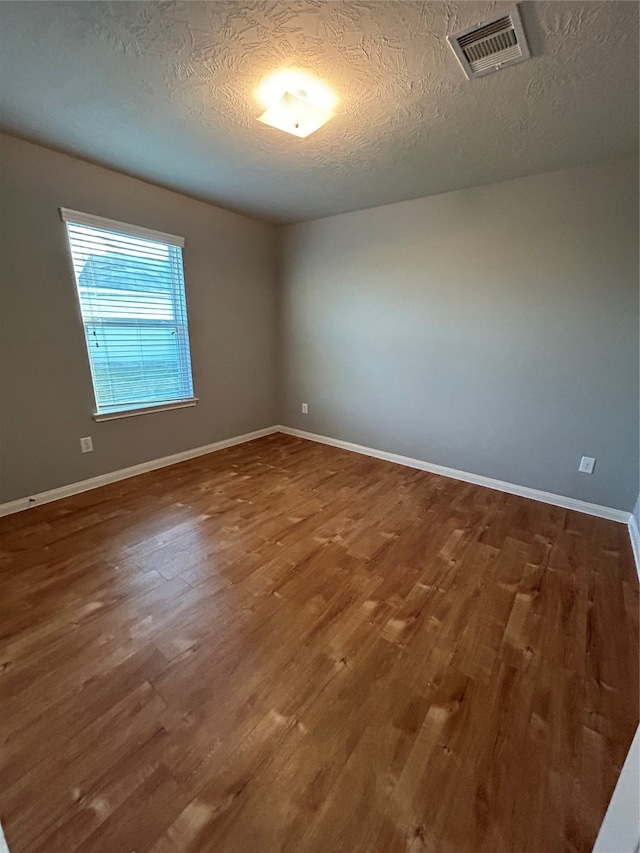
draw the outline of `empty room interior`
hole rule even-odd
[[[638,2],[404,2],[400,0],[216,0],[212,2],[6,2],[0,11],[0,851],[15,853],[639,853],[640,842],[639,649],[640,463]]]

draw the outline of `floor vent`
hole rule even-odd
[[[468,78],[483,76],[528,59],[530,54],[518,10],[515,6],[510,13],[480,24],[475,25],[447,38]]]

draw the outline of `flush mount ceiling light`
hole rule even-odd
[[[271,106],[257,119],[261,122],[302,138],[306,137],[322,126],[336,114],[331,111],[315,106],[306,99],[306,93],[300,91],[295,93],[285,92],[279,100]]]
[[[336,101],[336,95],[320,81],[308,75],[295,71],[288,70],[279,72],[264,81],[258,92],[258,97],[268,109],[257,119],[263,123],[302,138],[306,137],[321,127],[335,115],[332,109]]]

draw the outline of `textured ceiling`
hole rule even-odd
[[[512,7],[512,3],[349,2],[223,2],[0,2],[1,119],[5,130],[219,204],[279,223],[306,219],[544,171],[638,150],[638,5],[634,2],[524,2],[520,8],[533,59],[482,79],[467,81],[446,41],[446,35]],[[318,132],[302,140],[260,124],[256,89],[267,73],[291,65],[320,75],[339,95],[338,115]]]

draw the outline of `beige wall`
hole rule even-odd
[[[0,154],[0,502],[8,501],[274,424],[277,419],[275,400],[275,278],[276,232],[273,227],[23,141],[3,135]],[[66,243],[65,229],[57,211],[62,206],[185,237],[184,263],[195,391],[201,400],[196,407],[95,424],[91,380]],[[80,454],[79,437],[93,436],[94,453]]]
[[[634,157],[326,218],[285,228],[281,277],[282,367],[282,419],[287,425],[508,482],[630,511],[638,494],[638,168]],[[582,454],[598,458],[593,476],[577,472]],[[309,416],[300,414],[301,401],[309,402]]]

